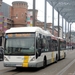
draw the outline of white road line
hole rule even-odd
[[[64,68],[55,75],[62,75],[69,67],[70,69],[70,67],[74,62],[75,64],[75,59]]]

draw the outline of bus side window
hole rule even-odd
[[[43,53],[45,50],[46,43],[46,39],[43,37],[37,37],[36,42],[36,49],[39,49],[40,48]],[[41,34],[41,36],[42,36],[42,35]]]
[[[50,46],[49,48],[50,44],[49,41],[50,43],[50,37],[47,36],[46,39],[46,51],[50,51]]]
[[[36,40],[36,49],[39,49],[40,47],[40,42],[39,44],[40,41],[38,37]]]
[[[43,36],[42,43],[42,52],[45,52],[46,50],[46,40],[45,36]]]
[[[53,44],[54,46],[53,41],[51,38],[51,51],[55,51],[54,50]]]
[[[41,49],[41,45],[42,43],[41,38],[41,34],[38,35],[40,36],[36,38],[36,47],[37,49]]]
[[[58,50],[57,41],[57,40],[54,41],[54,46],[56,52]]]
[[[52,40],[51,43],[51,51],[57,51],[57,41],[56,40]]]
[[[61,41],[60,44],[60,50],[62,50],[66,49],[66,42],[65,41]]]

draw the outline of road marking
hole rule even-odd
[[[70,67],[74,62],[75,64],[75,59],[64,68],[55,75],[62,75],[69,67],[70,69]]]

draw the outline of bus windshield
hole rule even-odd
[[[7,35],[9,37],[6,37],[5,44],[5,49],[4,54],[7,55],[31,55],[35,54],[34,47],[34,34],[28,35],[27,34],[22,36],[21,34],[21,36],[17,34],[17,37],[16,35],[15,37],[16,34],[12,34],[14,35],[12,37]]]

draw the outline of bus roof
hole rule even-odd
[[[39,27],[14,27],[12,28],[11,28],[5,31],[7,32],[4,33],[13,33],[26,32],[42,32],[44,30]]]
[[[7,32],[4,33],[14,33],[27,32],[38,32],[44,35],[47,35],[52,37],[54,39],[55,38],[57,38],[48,31],[46,31],[39,27],[13,27],[11,28],[5,31]]]
[[[66,40],[61,37],[56,37],[59,39],[61,40],[59,41],[64,41]]]
[[[26,32],[36,32],[40,33],[44,35],[52,36],[52,34],[48,31],[41,29],[43,28],[37,27],[13,27],[11,28],[5,31],[7,32],[4,33],[19,33],[23,32],[21,33]]]

